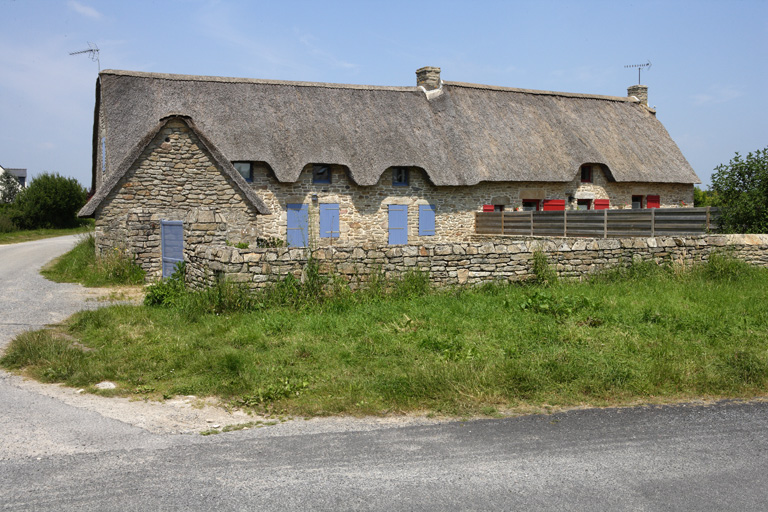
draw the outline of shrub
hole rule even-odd
[[[6,214],[0,212],[0,233],[8,233],[13,232],[19,230],[15,224],[10,217]]]
[[[534,251],[532,265],[535,276],[534,280],[537,284],[546,285],[552,285],[556,283],[558,278],[556,271],[549,265],[546,255],[541,251]]]
[[[715,168],[715,172],[712,176],[712,190],[715,195],[716,203],[721,209],[719,223],[722,231],[734,233],[768,233],[768,148],[749,153],[744,159],[737,153],[728,165],[721,165]]]
[[[78,210],[86,203],[87,191],[73,178],[66,178],[57,174],[44,173],[36,177],[29,186],[17,195],[13,205],[14,223],[24,229],[55,228],[67,228],[79,226],[80,222],[76,217]]]
[[[185,265],[182,263],[178,263],[175,272],[169,277],[149,286],[144,301],[144,305],[149,306],[161,306],[172,307],[181,305],[186,293],[185,278]]]

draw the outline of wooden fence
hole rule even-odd
[[[709,233],[717,229],[718,209],[710,207],[698,208],[645,209],[623,210],[612,209],[596,210],[497,212],[476,212],[475,234],[606,238],[613,237],[647,237],[671,235],[689,235]]]

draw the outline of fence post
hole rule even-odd
[[[563,236],[564,238],[567,237],[567,209],[565,210],[563,210],[564,220],[564,232]]]
[[[503,211],[501,211],[501,234],[503,235],[507,234],[505,232],[504,224],[505,212]]]
[[[604,214],[604,238],[607,238],[608,224],[608,208],[607,208],[603,210]]]
[[[533,220],[534,216],[533,215],[533,210],[529,211],[530,217],[530,232],[531,236],[534,236],[534,227]]]
[[[651,236],[655,238],[655,208],[654,208],[652,209],[651,210]]]
[[[710,230],[710,206],[707,206],[706,209],[706,231],[709,232]]]

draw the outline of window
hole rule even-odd
[[[593,181],[592,172],[592,166],[588,165],[584,165],[581,169],[581,182],[584,183],[590,183]]]
[[[233,162],[234,167],[245,180],[247,182],[251,183],[253,180],[253,170],[251,162]]]
[[[329,166],[325,165],[314,165],[313,168],[312,182],[316,184],[331,184],[331,171]]]
[[[408,186],[409,182],[409,173],[407,168],[403,167],[394,167],[392,173],[392,186]]]
[[[643,196],[639,195],[633,195],[632,198],[632,209],[642,209],[643,207]]]
[[[339,238],[339,204],[319,204],[320,238]]]
[[[580,210],[590,210],[592,209],[591,204],[593,202],[589,199],[578,199],[577,202],[577,209]]]
[[[523,199],[522,203],[522,207],[523,211],[538,211],[539,209],[539,200],[525,199]]]
[[[435,215],[436,207],[433,205],[423,205],[419,205],[419,236],[435,236]]]

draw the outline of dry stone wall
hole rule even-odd
[[[535,251],[541,251],[561,277],[578,279],[611,267],[630,264],[634,260],[669,262],[685,266],[707,260],[713,251],[727,251],[753,265],[768,267],[768,235],[704,235],[702,236],[611,239],[557,238],[478,238],[466,243],[393,246],[366,244],[359,247],[325,247],[311,251],[324,273],[338,275],[353,282],[366,279],[372,272],[382,271],[390,277],[412,270],[428,271],[432,281],[439,285],[475,284],[499,280],[524,280],[533,277],[532,261]],[[198,288],[213,284],[216,279],[224,278],[258,288],[279,280],[290,274],[300,278],[310,254],[309,249],[287,248],[239,249],[228,246],[198,245],[187,250],[187,279],[192,286]]]

